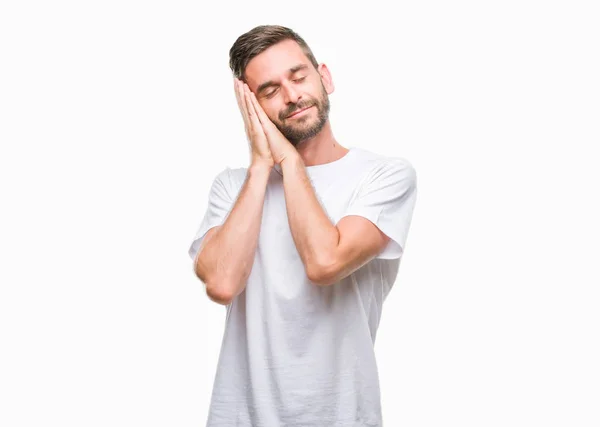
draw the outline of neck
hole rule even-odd
[[[328,119],[320,133],[312,138],[301,142],[296,148],[306,166],[312,166],[324,164],[332,162],[344,157],[349,150],[338,143],[333,134],[329,120]]]

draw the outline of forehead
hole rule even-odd
[[[246,79],[252,91],[260,84],[270,80],[276,81],[281,78],[286,76],[290,68],[300,64],[312,65],[300,46],[293,40],[285,40],[272,46],[253,58],[248,64],[245,71]]]

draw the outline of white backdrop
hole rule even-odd
[[[376,346],[386,427],[600,426],[599,174],[596,148],[600,140],[599,17],[591,1],[455,1],[332,3],[323,1],[204,4],[198,1],[6,1],[0,7],[0,179],[2,208],[0,226],[0,426],[199,426],[205,423],[224,324],[225,307],[210,302],[186,252],[204,213],[211,181],[220,170],[248,165],[247,144],[232,87],[227,51],[238,36],[259,24],[288,25],[306,39],[319,61],[329,65],[337,89],[331,96],[331,122],[340,144],[408,158],[417,170],[419,195],[398,279],[385,304]]]

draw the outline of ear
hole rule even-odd
[[[331,75],[331,74],[327,66],[323,63],[322,62],[319,66],[317,70],[319,73],[321,77],[324,86],[328,95],[329,95],[334,92],[335,89]]]

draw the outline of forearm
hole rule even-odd
[[[229,215],[223,224],[202,250],[198,258],[199,268],[204,268],[206,279],[207,294],[212,298],[219,301],[228,302],[243,291],[252,268],[259,236],[267,183],[271,169],[266,167],[253,165],[249,168],[245,182],[235,203]]]
[[[303,162],[300,156],[289,156],[281,163],[288,220],[293,238],[309,278],[315,277],[325,268],[332,263],[331,257],[339,242],[339,234],[337,229],[326,214],[317,197],[308,176]]]

